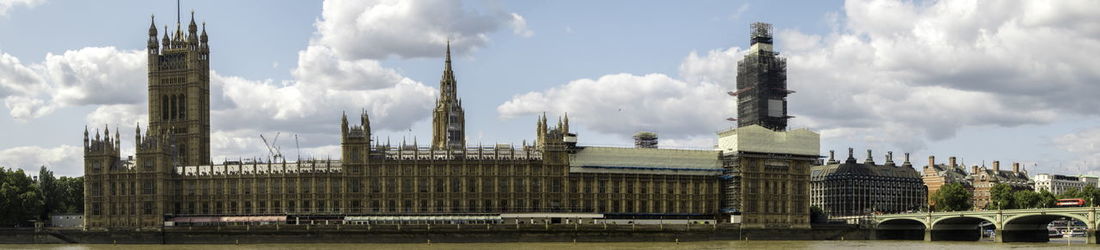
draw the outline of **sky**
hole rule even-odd
[[[869,148],[880,163],[887,151],[913,154],[913,165],[925,165],[930,154],[941,162],[954,155],[967,165],[1020,162],[1032,173],[1100,174],[1100,59],[1100,5],[1087,1],[906,1],[884,0],[820,1],[389,1],[216,1],[182,0],[180,21],[205,23],[211,45],[211,146],[213,161],[268,156],[260,135],[282,134],[279,144],[287,158],[338,158],[340,113],[369,113],[377,141],[430,143],[430,113],[438,93],[446,42],[451,40],[459,95],[466,111],[467,144],[520,144],[533,141],[537,114],[546,113],[554,120],[567,113],[581,145],[632,146],[631,134],[650,130],[659,134],[661,148],[712,149],[718,132],[734,125],[735,100],[724,93],[734,88],[737,61],[746,53],[750,22],[773,23],[777,48],[788,61],[789,108],[792,128],[808,128],[822,134],[822,156],[834,149],[841,158],[850,146],[861,161]],[[0,0],[0,166],[34,171],[45,165],[60,175],[81,176],[83,129],[122,131],[123,155],[133,155],[134,126],[147,127],[145,45],[151,21],[163,35],[165,27],[174,32],[178,9],[174,1],[137,1]]]

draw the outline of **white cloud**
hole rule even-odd
[[[653,131],[671,138],[681,138],[685,136],[712,133],[728,122],[723,119],[733,111],[732,103],[726,100],[724,92],[717,84],[698,82],[691,83],[669,77],[662,74],[635,75],[627,74],[604,75],[597,79],[582,79],[572,81],[562,86],[539,92],[532,92],[515,96],[510,100],[497,108],[501,118],[507,119],[521,115],[547,112],[553,114],[569,113],[571,124],[585,127],[597,132],[628,136],[638,131]]]
[[[83,153],[80,146],[60,145],[60,146],[47,148],[34,146],[17,147],[0,150],[0,166],[11,168],[19,168],[32,173],[37,173],[41,166],[45,166],[58,175],[69,176],[79,176],[83,174],[82,164],[83,160],[82,158]]]
[[[46,1],[44,0],[0,0],[0,17],[6,16],[10,10],[18,6],[23,6],[28,8],[32,8]]]
[[[1074,159],[1058,166],[1051,166],[1057,169],[1055,173],[1066,174],[1079,174],[1100,175],[1100,127],[1095,127],[1056,137],[1052,139],[1053,144],[1059,148],[1066,151],[1077,155],[1076,159]]]
[[[21,120],[33,119],[50,113],[54,110],[67,106],[129,104],[142,102],[147,98],[142,94],[134,94],[136,90],[144,89],[146,78],[145,68],[146,60],[144,52],[139,50],[122,51],[112,47],[88,47],[77,50],[70,50],[58,55],[48,54],[43,62],[27,65],[22,64],[18,59],[6,54],[0,54],[0,84],[0,96],[9,110],[12,117]]]
[[[516,34],[527,37],[534,33],[526,28],[526,22],[521,15],[497,9],[491,9],[480,11],[464,7],[462,1],[435,0],[402,1],[392,0],[377,0],[373,1],[324,1],[322,18],[315,23],[317,35],[311,43],[332,48],[337,54],[346,59],[381,59],[393,56],[406,58],[419,57],[439,57],[445,44],[449,39],[456,51],[466,51],[485,46],[489,40],[488,35],[503,27],[511,27]]]
[[[513,29],[513,33],[520,36],[525,37],[532,37],[535,33],[527,27],[527,23],[524,17],[516,13],[511,13],[512,20],[511,25]]]
[[[848,1],[845,6],[846,23],[843,29],[823,37],[787,30],[778,32],[777,39],[789,60],[789,85],[800,93],[792,95],[791,110],[798,117],[792,122],[823,130],[825,138],[847,138],[874,144],[891,144],[906,150],[920,150],[928,143],[952,137],[961,127],[986,125],[1009,126],[1052,123],[1063,113],[1100,114],[1094,109],[1100,102],[1089,94],[1100,91],[1100,73],[1090,70],[1100,66],[1094,59],[1100,51],[1100,41],[1091,28],[1099,21],[1100,8],[1091,5],[1075,10],[1095,16],[1079,15],[1077,19],[1054,21],[1033,16],[1050,16],[1042,13],[1084,3],[1072,1],[1015,3],[999,2],[979,5],[973,1],[942,1],[926,4],[897,1]]]
[[[775,38],[788,60],[788,84],[796,93],[789,98],[793,116],[792,127],[808,127],[822,131],[826,139],[843,138],[877,145],[886,144],[907,151],[918,151],[933,142],[953,137],[962,127],[991,125],[1004,127],[1055,122],[1064,112],[1099,116],[1100,99],[1093,96],[1100,91],[1100,61],[1094,60],[1100,53],[1100,5],[1084,1],[978,3],[974,1],[940,1],[929,4],[883,0],[879,1],[847,1],[843,18],[832,16],[844,25],[828,35],[805,34],[797,31],[780,29]],[[643,127],[663,128],[676,139],[709,135],[724,125],[720,119],[733,114],[733,99],[720,94],[734,87],[737,62],[745,52],[733,47],[708,52],[704,57],[693,52],[686,57],[679,68],[682,81],[666,77],[609,75],[595,81],[582,79],[549,90],[519,95],[497,108],[503,118],[546,110],[571,113],[610,112],[614,115],[592,115],[572,120],[602,132],[625,134]],[[653,112],[614,113],[618,107],[635,107],[651,99],[675,99],[684,102],[659,106],[680,108],[664,112],[654,106],[642,108]],[[663,78],[667,82],[682,82],[696,90],[707,89],[705,94],[676,89],[660,92],[648,92],[637,88],[656,82]],[[669,116],[675,119],[654,118],[650,116]]]

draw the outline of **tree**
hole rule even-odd
[[[1081,192],[1081,190],[1076,188],[1069,188],[1056,196],[1060,199],[1077,198],[1081,198],[1082,197]]]
[[[63,177],[65,176],[59,178],[57,183],[59,195],[59,199],[61,201],[56,209],[59,213],[83,213],[84,209],[84,190],[83,177]]]
[[[1090,185],[1083,188],[1080,193],[1080,198],[1085,199],[1087,206],[1095,206],[1093,205],[1100,201],[1100,190],[1095,186]]]
[[[41,210],[43,201],[39,192],[38,188],[32,178],[24,173],[22,169],[10,170],[0,166],[0,226],[31,226],[30,221],[35,219]]]
[[[1022,209],[1025,208],[1035,208],[1039,207],[1040,198],[1040,194],[1029,190],[1021,190],[1013,193],[1013,200],[1014,204],[1013,207]]]
[[[942,186],[938,191],[933,194],[932,198],[935,203],[935,211],[962,211],[971,209],[972,205],[971,200],[972,194],[961,183],[950,183]]]
[[[43,202],[43,206],[39,215],[39,219],[43,220],[48,219],[50,214],[54,213],[54,210],[60,206],[63,201],[60,198],[61,193],[57,185],[57,180],[54,176],[52,171],[48,170],[46,166],[41,166],[38,178],[38,186],[40,198]]]
[[[1008,209],[1017,208],[1013,199],[1014,197],[1014,191],[1012,187],[1006,184],[997,184],[992,187],[990,191],[991,197],[991,201],[989,205],[989,209]]]
[[[1045,208],[1054,207],[1055,203],[1056,203],[1057,199],[1054,195],[1047,190],[1043,190],[1037,193],[1038,199],[1036,206],[1038,208]]]

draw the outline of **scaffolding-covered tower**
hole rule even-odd
[[[737,91],[729,93],[737,97],[738,117],[738,127],[757,125],[776,131],[786,130],[788,121],[786,96],[794,91],[787,90],[786,77],[786,60],[780,57],[773,49],[772,24],[757,22],[750,25],[750,48],[748,54],[738,62],[738,72],[736,80]]]
[[[635,141],[635,148],[658,148],[658,137],[656,133],[650,132],[638,132],[632,137]]]
[[[807,129],[787,130],[787,120],[792,117],[787,115],[786,96],[794,91],[788,90],[786,84],[786,61],[773,50],[772,25],[758,22],[750,25],[750,49],[743,59],[738,62],[737,90],[727,93],[737,98],[738,127],[718,132],[718,149],[722,152],[721,161],[724,173],[719,177],[723,183],[720,213],[729,216],[728,223],[740,223],[742,228],[809,228],[809,185],[810,169],[819,158],[820,135]]]

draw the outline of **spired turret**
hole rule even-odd
[[[151,16],[151,23],[148,32],[149,38],[147,44],[148,54],[153,55],[159,54],[159,45],[157,40],[157,36],[158,32],[155,25],[155,16]]]

